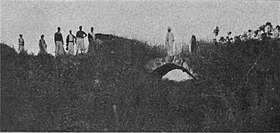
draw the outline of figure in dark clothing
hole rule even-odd
[[[24,52],[24,42],[23,35],[21,33],[19,36],[19,52],[22,53]]]
[[[191,41],[191,52],[192,54],[196,54],[197,50],[197,43],[195,35],[192,35],[191,39],[190,43]]]
[[[47,50],[47,45],[44,39],[44,35],[41,35],[41,39],[39,41],[39,53],[37,54],[47,54],[46,48]]]
[[[76,36],[77,40],[76,38],[76,45],[77,53],[76,51],[77,55],[79,50],[82,54],[83,53],[85,52],[84,38],[88,35],[83,31],[82,30],[82,26],[79,26],[79,31],[77,31]]]
[[[61,30],[59,26],[57,29],[58,30],[55,34],[54,36],[55,46],[55,56],[64,55],[65,53],[65,51],[63,45],[63,39],[62,35],[60,31]]]
[[[91,30],[88,34],[89,47],[88,52],[89,53],[94,53],[95,54],[97,50],[97,45],[96,47],[97,43],[96,45],[95,40],[94,28],[92,27],[91,26]]]

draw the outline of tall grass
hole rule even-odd
[[[250,41],[226,45],[215,46],[209,43],[200,43],[198,55],[183,54],[183,58],[189,58],[189,64],[200,77],[198,81],[177,82],[169,81],[160,81],[153,78],[143,69],[146,62],[157,57],[164,57],[165,53],[159,47],[152,47],[142,42],[114,36],[96,35],[103,41],[103,45],[95,55],[88,54],[75,57],[67,57],[55,58],[50,55],[43,56],[25,55],[18,54],[11,48],[1,43],[1,131],[279,131],[280,94],[279,73],[280,60],[279,51],[279,41]]]

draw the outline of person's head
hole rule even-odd
[[[94,30],[93,26],[92,28],[91,26],[91,32],[95,31]]]
[[[62,31],[61,30],[61,28],[59,27],[57,27],[58,32]]]
[[[79,30],[82,30],[82,26],[79,26]]]
[[[41,35],[41,39],[44,39],[44,35]]]
[[[252,32],[251,28],[250,30],[249,28],[248,32]]]
[[[69,34],[72,34],[72,30],[69,30]]]
[[[21,34],[19,34],[19,37],[22,38],[24,36]]]
[[[193,36],[191,37],[195,39],[197,37],[195,35],[191,35]]]
[[[167,28],[168,32],[171,32],[171,27],[169,27]]]

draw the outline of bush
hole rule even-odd
[[[152,59],[165,56],[160,48],[149,46],[145,43],[135,40],[131,40],[116,36],[100,34],[96,36],[104,42],[102,46],[95,55],[83,55],[72,57],[65,57],[55,58],[50,55],[41,56],[27,55],[19,55],[11,48],[1,43],[1,131],[279,131],[279,113],[280,109],[279,82],[279,42],[271,40],[267,41],[250,41],[218,46],[208,43],[199,43],[199,51],[197,55],[184,55],[189,59],[189,65],[201,79],[194,81],[190,81],[177,83],[172,81],[159,81],[150,76],[144,69],[145,63]]]

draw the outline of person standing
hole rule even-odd
[[[84,53],[85,51],[84,38],[88,35],[83,31],[82,30],[82,26],[79,26],[79,31],[77,31],[76,36],[77,40],[76,38],[76,43],[77,53],[76,51],[77,55],[79,50],[81,52],[79,53]]]
[[[91,27],[91,31],[88,33],[88,37],[89,45],[88,53],[96,53],[97,49],[97,45],[96,47],[97,43],[96,45],[95,40],[96,39],[95,36],[94,31],[93,33],[94,29],[95,28]]]
[[[44,35],[41,35],[41,39],[39,41],[39,53],[37,54],[47,54],[46,48],[47,50],[47,45],[44,39]]]
[[[174,55],[174,51],[176,51],[172,48],[174,48],[173,44],[174,46],[174,36],[172,32],[171,31],[171,27],[168,27],[167,29],[168,33],[167,31],[165,42],[165,46],[167,51],[168,56],[173,56]]]
[[[21,53],[25,51],[24,48],[24,42],[23,35],[21,34],[19,34],[19,50],[18,48],[19,52],[20,53]]]
[[[59,30],[55,33],[54,37],[55,45],[55,56],[58,56],[66,54],[65,53],[63,45],[63,39],[62,35],[60,31],[61,31],[61,28],[59,27],[56,29]]]
[[[68,52],[70,55],[74,55],[75,54],[74,51],[75,53],[74,48],[74,42],[76,41],[76,37],[73,35],[71,30],[69,30],[69,35],[67,35],[66,42],[66,50],[68,50]]]
[[[190,43],[191,43],[191,52],[192,54],[196,54],[197,50],[197,43],[195,35],[192,35]]]
[[[213,32],[214,36],[213,41],[215,44],[216,46],[218,42],[216,41],[218,40],[219,28],[217,25]]]

